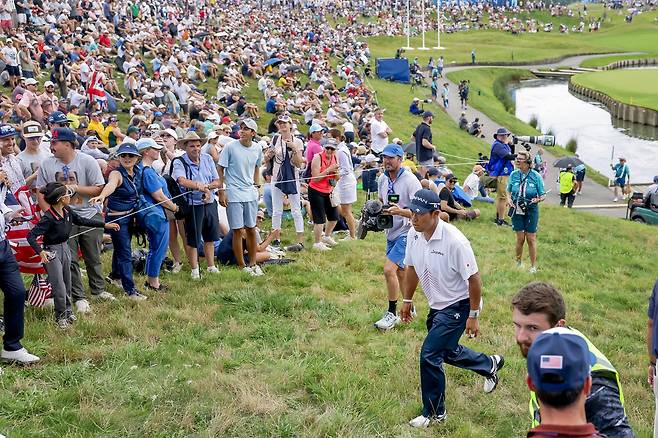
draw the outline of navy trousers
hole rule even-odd
[[[443,414],[445,410],[445,389],[446,385],[444,367],[444,363],[473,371],[483,376],[490,376],[493,366],[492,359],[488,356],[459,345],[459,340],[464,331],[470,308],[469,300],[465,299],[441,310],[431,309],[428,315],[427,322],[428,335],[423,343],[420,354],[420,372],[423,407],[423,415],[427,417]]]
[[[114,277],[120,279],[124,290],[126,294],[130,295],[135,293],[135,286],[133,278],[132,253],[131,244],[131,236],[129,228],[130,217],[123,217],[116,222],[120,225],[119,231],[110,231],[110,235],[113,243],[112,264],[112,273]],[[110,217],[113,221],[117,218]]]
[[[4,314],[5,332],[3,338],[3,348],[8,351],[16,351],[22,348],[20,341],[24,335],[24,312],[26,291],[20,274],[18,264],[7,240],[2,240],[0,243],[0,287],[4,294]]]

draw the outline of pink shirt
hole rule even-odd
[[[305,155],[306,162],[309,166],[314,156],[319,153],[323,152],[323,148],[320,143],[320,142],[313,139],[310,139],[307,144]]]

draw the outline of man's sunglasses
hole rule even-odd
[[[123,153],[125,154],[120,154],[119,157],[122,158],[130,158],[137,157],[137,156],[133,154],[129,154]]]

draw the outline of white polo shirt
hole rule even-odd
[[[428,301],[430,308],[440,310],[469,297],[468,278],[479,271],[469,240],[456,227],[440,220],[431,238],[428,242],[422,233],[418,232],[412,227],[408,233],[406,251],[405,265],[414,267]]]

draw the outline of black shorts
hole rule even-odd
[[[584,181],[585,176],[586,172],[586,169],[582,169],[584,170],[577,171],[575,175],[576,179],[576,181],[580,182]]]
[[[308,198],[310,205],[314,224],[323,224],[327,221],[337,221],[338,217],[337,208],[331,205],[330,195],[318,191],[311,187],[308,187]]]
[[[10,76],[15,77],[19,77],[20,75],[20,71],[18,66],[13,66],[7,65],[6,68],[6,70]]]
[[[213,242],[220,239],[219,223],[217,201],[209,204],[197,205],[192,206],[189,214],[184,221],[184,227],[186,235],[186,239],[187,245],[196,249],[201,242]]]

